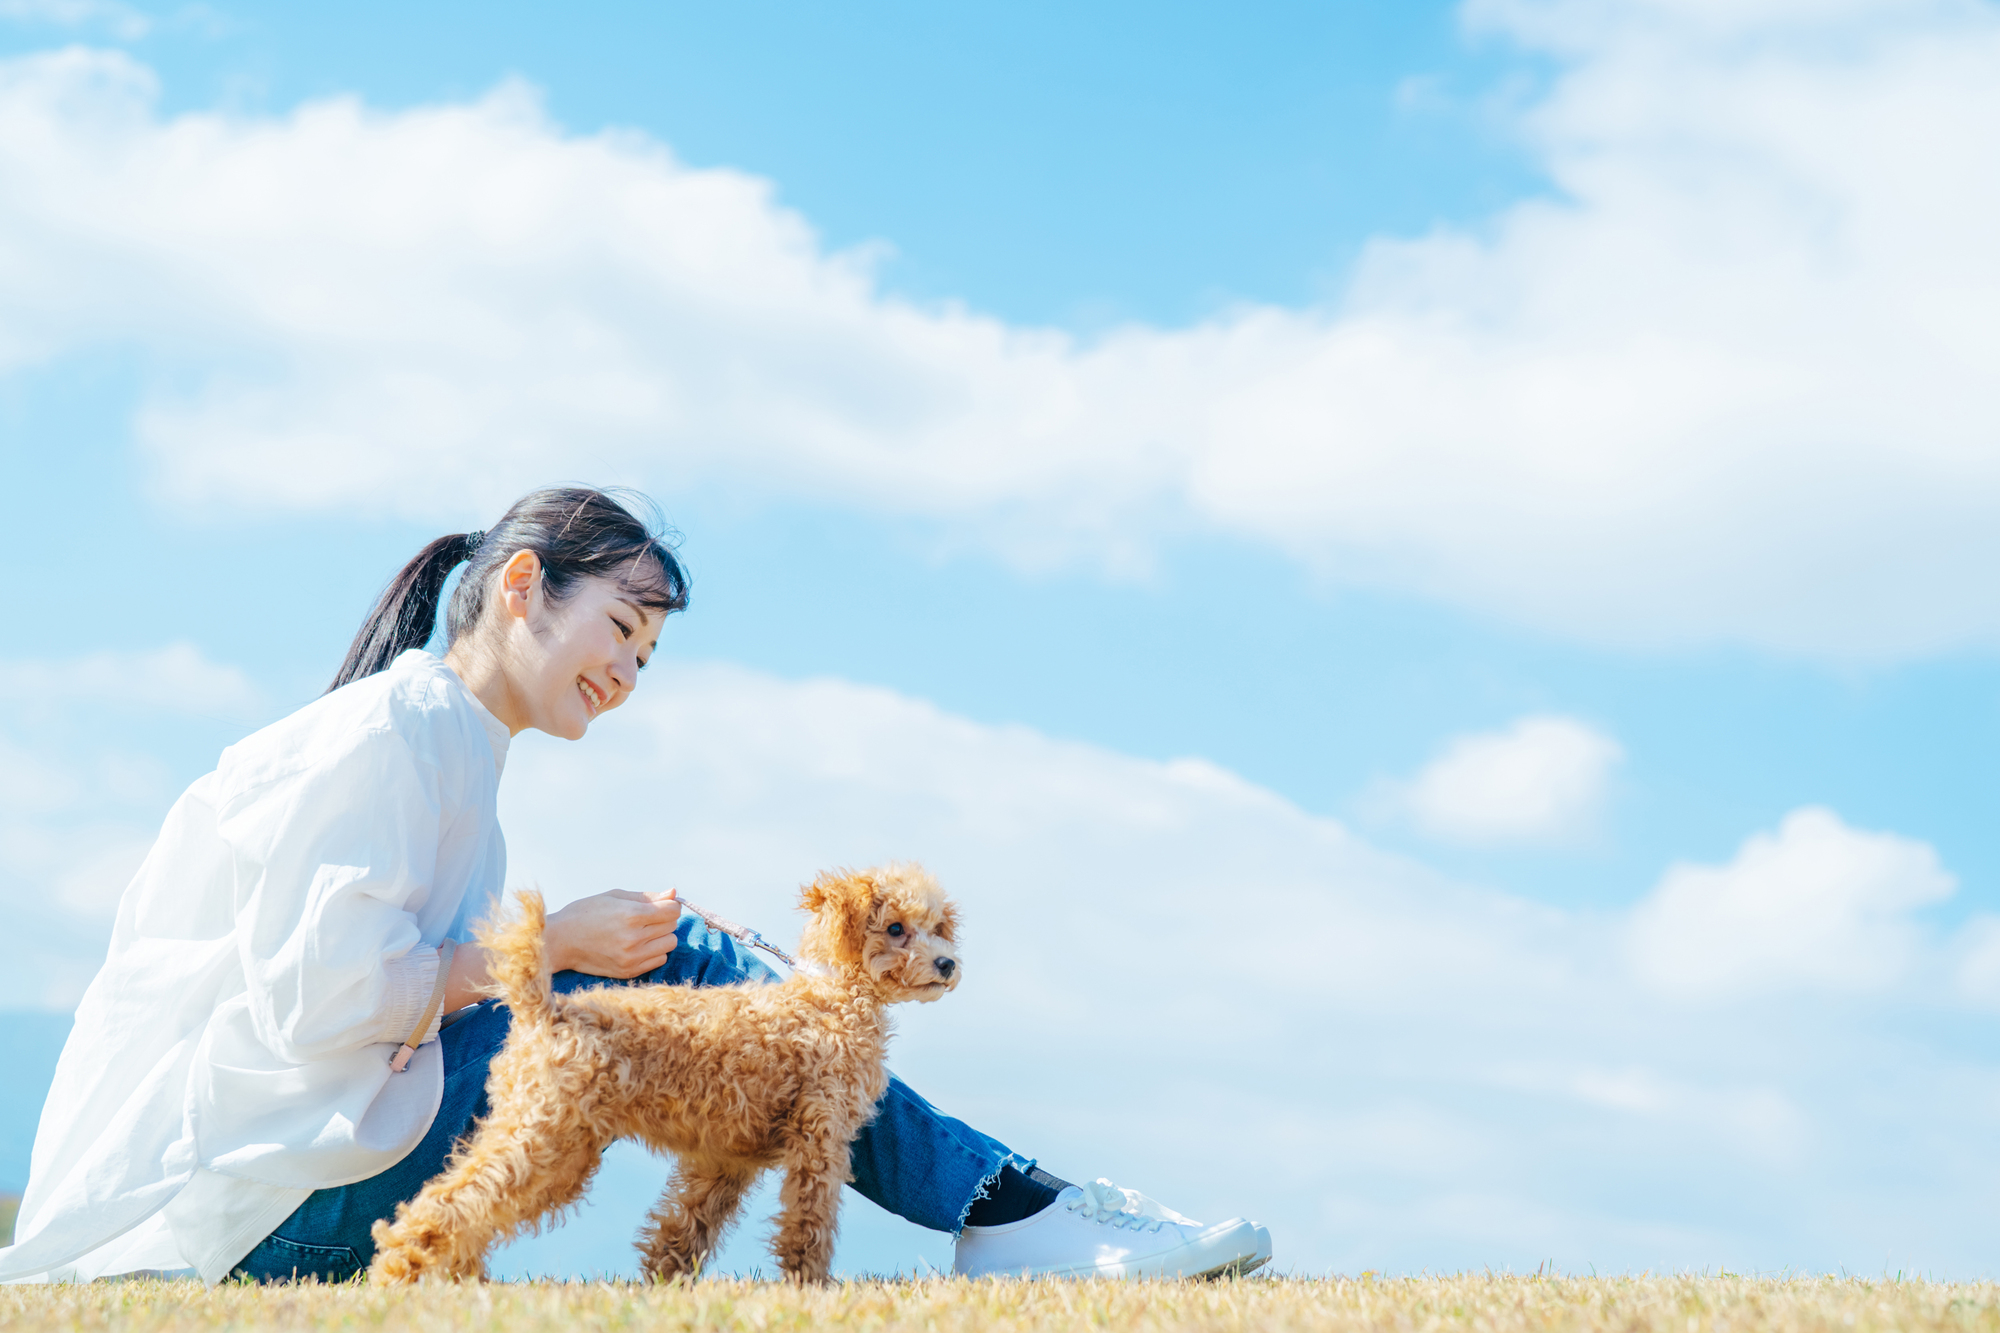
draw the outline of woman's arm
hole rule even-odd
[[[437,979],[434,964],[417,977],[390,964],[418,946],[416,919],[406,906],[435,875],[441,802],[436,765],[418,759],[400,734],[379,729],[358,735],[314,764],[266,783],[219,813],[218,830],[229,845],[241,897],[236,932],[259,1041],[287,1061],[306,1063],[370,1044],[402,1041],[429,1001]],[[549,917],[547,941],[552,968],[623,979],[659,967],[672,949],[679,908],[673,896],[614,891],[578,901]],[[485,958],[474,942],[460,941],[446,976],[441,1012],[451,1012],[484,997]]]
[[[486,998],[485,986],[489,980],[484,950],[475,942],[461,942],[452,956],[443,1000],[439,1010],[443,1014],[449,1014]]]
[[[673,890],[658,896],[625,891],[613,891],[578,900],[548,917],[546,943],[551,971],[575,970],[598,976],[622,979],[637,976],[661,966],[673,948],[679,909]],[[452,959],[442,1011],[448,1013],[484,998],[488,978],[484,952],[476,943],[461,943]]]

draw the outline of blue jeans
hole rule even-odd
[[[485,1089],[489,1062],[504,1047],[511,1013],[499,1000],[488,1000],[462,1013],[442,1031],[444,1084],[440,1110],[424,1139],[399,1162],[368,1180],[317,1191],[239,1263],[232,1275],[262,1282],[316,1276],[323,1281],[344,1281],[365,1270],[375,1253],[370,1230],[375,1221],[391,1217],[397,1204],[414,1197],[442,1168],[460,1138],[489,1110]],[[934,1231],[960,1231],[966,1211],[1007,1163],[1026,1171],[1033,1163],[991,1138],[942,1113],[892,1075],[886,1093],[852,1145],[852,1189],[889,1211]],[[709,930],[699,919],[684,913],[677,928],[677,944],[659,970],[622,982],[568,971],[554,975],[555,990],[569,992],[617,984],[678,984],[709,986],[776,981],[776,975],[730,938]]]

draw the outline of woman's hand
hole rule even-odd
[[[619,980],[637,976],[661,966],[676,943],[674,931],[680,910],[673,891],[652,895],[620,890],[603,893],[576,901],[547,917],[545,942],[552,971],[572,970]]]

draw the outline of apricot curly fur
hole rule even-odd
[[[481,1279],[496,1241],[531,1229],[579,1200],[612,1140],[634,1138],[679,1162],[638,1241],[644,1270],[659,1280],[697,1273],[735,1219],[746,1192],[765,1168],[783,1166],[782,1212],[771,1250],[781,1271],[795,1282],[824,1282],[830,1269],[842,1185],[851,1179],[850,1147],[887,1086],[888,1003],[935,999],[957,985],[956,910],[921,866],[891,865],[868,871],[824,873],[802,891],[801,905],[813,914],[800,953],[825,971],[772,985],[607,987],[566,996],[552,990],[543,947],[545,909],[539,894],[521,892],[519,919],[481,932],[493,988],[513,1010],[511,1036],[491,1066],[487,1090],[491,1109],[422,1192],[375,1226],[371,1282],[381,1286],[424,1278]]]

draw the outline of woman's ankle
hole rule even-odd
[[[965,1225],[983,1227],[1007,1225],[1033,1216],[1049,1206],[1070,1183],[1035,1166],[1025,1173],[1010,1164],[1002,1167],[994,1179],[987,1184],[984,1196],[973,1202],[965,1215]]]

